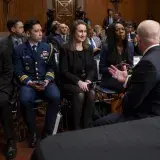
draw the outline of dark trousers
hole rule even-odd
[[[2,121],[2,125],[3,125],[5,137],[7,140],[11,138],[13,138],[12,123],[12,112],[11,108],[9,104],[9,96],[8,94],[4,92],[0,92],[0,117]]]
[[[111,114],[110,114],[101,118],[97,119],[94,123],[95,127],[96,126],[108,125],[120,122],[123,122],[124,121],[124,117],[122,113],[113,113]]]
[[[72,107],[73,129],[75,130],[83,128],[88,128],[92,122],[92,116],[95,106],[94,99],[95,101],[95,91],[93,90],[88,91],[90,92],[84,92],[76,85],[69,84],[65,84],[64,86],[65,92],[71,94],[72,98]]]
[[[22,109],[24,112],[24,116],[29,132],[29,133],[33,134],[32,133],[36,132],[36,113],[34,107],[35,109],[35,100],[39,98],[46,100],[49,102],[46,113],[44,128],[44,130],[47,134],[51,135],[55,124],[55,123],[58,111],[59,111],[60,97],[60,93],[57,87],[54,83],[50,83],[45,89],[44,91],[40,92],[37,91],[32,88],[33,87],[27,86],[22,86],[20,89],[20,101]]]
[[[97,119],[94,123],[95,127],[96,126],[108,125],[120,122],[124,122],[129,121],[137,120],[149,117],[152,117],[156,115],[149,114],[142,114],[142,113],[135,115],[137,114],[129,115],[130,114],[126,115],[125,113],[125,117],[123,113],[113,113],[111,114],[110,114],[101,118]]]

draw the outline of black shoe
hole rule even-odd
[[[37,136],[36,132],[34,133],[29,135],[28,140],[28,144],[29,148],[35,148],[37,144]]]
[[[14,140],[8,140],[7,144],[6,155],[6,159],[9,160],[15,158],[17,152],[16,143]]]

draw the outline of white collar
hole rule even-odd
[[[144,56],[145,54],[146,53],[152,48],[156,46],[159,46],[159,44],[156,44],[152,45],[146,49],[143,53]]]
[[[67,36],[62,34],[61,35],[62,38]]]
[[[38,42],[35,44],[33,44],[29,42],[29,43],[32,49],[33,46],[37,46],[36,47],[38,46]]]

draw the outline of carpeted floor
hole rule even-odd
[[[27,141],[25,141],[21,143],[17,143],[17,146],[18,150],[17,155],[15,159],[16,160],[29,160],[32,153],[33,149],[28,148],[27,145]],[[4,143],[0,143],[0,160],[5,160],[4,155],[3,157]]]
[[[13,160],[30,160],[30,157],[33,151],[33,149],[29,148],[28,149],[28,145],[27,140],[24,141],[20,143],[17,143],[17,155],[15,159]],[[5,158],[3,154],[3,153],[5,146],[5,142],[3,138],[4,137],[3,132],[1,129],[2,127],[0,124],[0,160],[5,160]],[[37,118],[37,128],[41,130],[42,130],[43,126],[44,118]]]

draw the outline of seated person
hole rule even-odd
[[[14,136],[12,128],[12,112],[11,108],[9,104],[9,100],[11,96],[13,93],[13,87],[12,83],[13,75],[13,71],[11,55],[9,48],[5,45],[0,44],[0,83],[0,116],[4,130],[4,134],[7,141],[7,146],[5,156],[6,154],[6,159],[13,159],[16,155],[16,151],[17,151],[16,146],[15,139],[14,141]]]
[[[41,42],[42,38],[42,29],[39,21],[35,20],[29,20],[24,24],[24,29],[28,37],[28,41],[17,47],[14,52],[13,58],[15,73],[19,80],[21,85],[19,92],[19,98],[21,106],[23,111],[26,124],[28,128],[29,134],[29,147],[34,147],[37,141],[36,126],[36,117],[34,109],[35,107],[34,102],[37,98],[41,98],[46,99],[49,103],[47,108],[45,122],[43,131],[42,138],[46,137],[47,135],[51,135],[53,130],[58,111],[59,111],[60,95],[59,91],[57,87],[54,82],[54,61],[50,62],[51,53],[49,45],[45,43]]]
[[[87,39],[87,28],[85,22],[81,21],[82,20],[78,20],[74,22],[73,27],[71,31],[71,38],[68,43],[63,46],[60,51],[60,64],[61,84],[61,88],[62,86],[63,93],[71,94],[72,95],[73,117],[73,129],[77,130],[75,129],[85,128],[89,127],[92,119],[92,115],[94,108],[94,103],[95,93],[91,85],[93,77],[94,79],[95,71],[95,63],[93,57],[93,48],[88,44]]]
[[[59,35],[59,27],[60,23],[57,21],[53,21],[52,26],[51,32],[47,37],[47,43],[51,43],[53,37]]]
[[[94,31],[97,37],[99,37],[102,42],[104,42],[106,39],[107,38],[105,34],[105,30],[99,25],[95,25],[94,27]]]
[[[102,44],[100,38],[94,35],[94,30],[91,28],[89,28],[88,31],[88,42],[93,48],[94,56],[97,56],[95,55],[100,54],[101,46]]]
[[[59,51],[61,46],[66,43],[67,43],[69,38],[68,35],[68,26],[65,24],[60,24],[59,27],[59,34],[51,38],[53,39],[50,40],[50,44],[51,42],[55,48]]]
[[[107,116],[102,119],[97,120],[96,125],[100,125],[111,124],[116,122],[123,121],[133,120],[155,116],[160,116],[160,63],[159,65],[160,51],[159,39],[160,31],[160,24],[157,22],[151,20],[147,20],[140,23],[137,30],[138,36],[138,42],[140,49],[143,54],[143,56],[140,61],[133,69],[132,75],[128,75],[127,71],[125,67],[123,71],[121,71],[113,65],[109,67],[109,71],[112,76],[119,81],[124,84],[125,89],[126,87],[126,92],[122,100],[123,100],[122,105],[122,109],[123,113],[115,113]]]
[[[10,33],[9,36],[6,37],[1,40],[0,43],[5,45],[9,47],[10,51],[10,53],[12,53],[14,48],[23,43],[26,41],[26,37],[24,37],[24,33],[23,24],[20,20],[8,20],[7,23],[7,28]]]
[[[133,62],[134,48],[133,43],[128,42],[128,41],[124,26],[122,23],[118,22],[108,28],[108,44],[103,46],[100,56],[99,70],[100,74],[102,74],[101,86],[121,92],[124,90],[123,85],[122,83],[113,78],[110,74],[108,70],[108,67],[111,65],[119,66],[120,70],[122,66],[125,63],[132,66]]]

